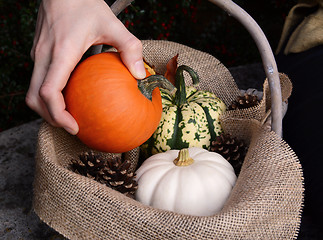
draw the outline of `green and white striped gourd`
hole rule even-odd
[[[153,135],[150,143],[151,153],[164,152],[173,149],[180,149],[192,147],[198,147],[206,149],[210,146],[211,139],[213,139],[223,131],[219,119],[220,115],[226,110],[226,106],[223,101],[219,99],[216,95],[210,92],[198,90],[192,86],[186,87],[183,74],[184,69],[190,74],[194,85],[199,84],[199,79],[197,73],[188,66],[183,65],[178,67],[175,78],[177,91],[173,95],[166,90],[160,88],[162,97],[163,111],[160,123]]]

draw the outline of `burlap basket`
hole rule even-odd
[[[246,141],[250,146],[239,176],[230,196],[222,210],[213,216],[207,217],[200,217],[178,214],[173,212],[152,208],[107,187],[93,180],[68,170],[68,165],[83,152],[91,150],[74,137],[70,135],[62,129],[55,128],[44,122],[39,131],[34,187],[34,209],[37,214],[44,222],[69,239],[197,239],[292,239],[297,237],[300,222],[303,199],[303,176],[301,166],[297,157],[293,151],[283,139],[273,131],[268,130],[263,123],[271,109],[271,97],[267,79],[263,89],[263,98],[258,106],[251,109],[228,111],[224,114],[221,120],[224,130]],[[158,72],[164,73],[166,69],[166,62],[175,55],[179,53],[179,64],[186,64],[196,70],[200,77],[200,89],[212,91],[228,105],[240,92],[230,73],[219,60],[208,54],[174,42],[149,40],[143,42],[145,60],[155,66]],[[286,75],[280,74],[282,101],[286,101],[291,93],[291,83]],[[136,149],[123,156],[132,159],[135,170],[138,153]],[[189,85],[191,80],[187,75],[185,80]],[[112,153],[104,153],[106,157],[112,156]]]

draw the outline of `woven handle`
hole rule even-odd
[[[278,70],[272,50],[265,35],[259,26],[251,16],[240,7],[236,4],[230,0],[208,0],[218,6],[227,12],[229,15],[234,17],[246,28],[253,38],[257,46],[261,56],[266,76],[268,78],[271,95],[271,109],[272,125],[271,127],[274,132],[280,136],[282,136],[282,98],[280,82]],[[110,7],[116,16],[133,1],[131,0],[118,0]],[[102,49],[102,45],[97,46],[93,46],[92,54],[100,53]]]
[[[261,56],[265,73],[268,79],[271,94],[272,128],[273,131],[280,136],[282,136],[282,98],[280,82],[279,75],[277,67],[273,53],[269,43],[263,32],[259,26],[251,16],[247,13],[239,6],[230,0],[208,0],[218,6],[227,12],[231,16],[235,17],[248,31],[254,40],[257,46]]]

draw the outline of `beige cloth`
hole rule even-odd
[[[73,158],[77,158],[80,153],[89,149],[85,146],[74,136],[70,135],[62,129],[55,128],[46,123],[42,125],[39,132],[35,171],[34,194],[34,210],[43,221],[69,239],[83,240],[118,239],[184,239],[195,240],[210,239],[295,239],[299,230],[303,200],[303,176],[301,166],[297,157],[288,144],[272,131],[268,131],[261,123],[270,107],[270,97],[268,93],[268,83],[264,83],[264,97],[259,106],[255,108],[238,111],[227,111],[221,121],[225,131],[243,140],[250,145],[240,174],[228,200],[222,210],[213,216],[207,217],[199,217],[179,214],[146,206],[135,200],[127,197],[93,180],[70,171],[67,167]],[[216,59],[210,55],[176,43],[161,41],[143,41],[144,56],[149,63],[157,67],[158,72],[165,71],[166,62],[179,52],[179,63],[188,65],[194,68],[200,76],[201,80],[200,88],[209,90],[215,93],[224,100],[227,105],[235,98],[239,91],[228,70]],[[282,91],[284,100],[289,97],[291,89],[290,82],[286,75],[281,75]],[[135,151],[129,155],[135,165],[139,153]],[[186,75],[186,82],[190,83],[191,79]],[[108,157],[110,153],[104,153]]]
[[[286,19],[276,53],[278,53],[283,50],[283,54],[294,53],[298,53],[309,49],[316,46],[323,44],[323,0],[299,0],[298,4],[293,7],[289,13]],[[283,49],[284,44],[286,44],[285,48]]]

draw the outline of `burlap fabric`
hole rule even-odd
[[[290,11],[285,21],[280,40],[276,51],[277,55],[281,50],[285,54],[302,52],[312,48],[323,44],[323,0],[298,0],[298,2]]]
[[[69,239],[204,239],[295,239],[299,229],[303,199],[303,178],[301,166],[297,157],[288,144],[274,133],[264,128],[261,122],[270,108],[270,98],[268,94],[268,88],[265,82],[263,100],[259,106],[253,109],[227,112],[222,119],[224,130],[245,140],[250,146],[240,174],[229,198],[222,211],[212,217],[199,217],[179,214],[146,206],[88,178],[79,175],[67,169],[68,164],[82,152],[90,150],[74,136],[70,135],[62,129],[57,129],[45,123],[40,127],[36,164],[36,170],[34,186],[34,210],[42,220]],[[227,69],[215,58],[207,54],[176,43],[161,41],[144,41],[144,56],[149,63],[155,66],[158,72],[163,73],[168,59],[179,53],[179,64],[185,64],[191,66],[198,72],[201,81],[200,88],[215,92],[227,105],[239,94],[239,90]],[[291,86],[287,76],[281,75],[283,98],[288,98],[291,90]],[[132,159],[136,159],[137,155],[135,151],[131,153]],[[191,79],[186,75],[186,80],[189,84]],[[108,157],[110,153],[104,153]]]

